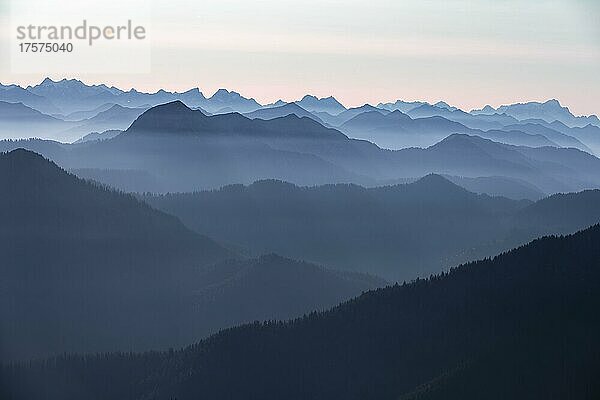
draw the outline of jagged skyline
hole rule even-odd
[[[121,87],[105,82],[90,82],[77,77],[67,78],[53,78],[46,76],[39,81],[26,85],[15,82],[8,82],[0,81],[0,86],[7,86],[16,85],[24,89],[32,88],[47,83],[56,84],[66,82],[76,82],[89,87],[98,86],[116,90],[120,92],[137,92],[145,94],[157,94],[162,93],[181,94],[194,92],[206,99],[216,98],[220,95],[239,95],[242,99],[255,101],[262,107],[277,106],[300,103],[302,101],[329,101],[347,110],[368,106],[379,107],[392,106],[396,103],[402,102],[409,103],[429,104],[437,107],[468,112],[496,112],[501,113],[506,106],[532,103],[547,104],[555,103],[558,107],[566,107],[575,117],[599,116],[600,112],[592,112],[588,114],[580,114],[576,112],[567,104],[555,97],[551,97],[539,100],[529,99],[502,104],[494,105],[489,102],[485,102],[479,106],[471,108],[463,108],[456,104],[449,104],[444,98],[436,101],[428,101],[422,98],[412,99],[397,97],[389,101],[361,102],[350,104],[340,100],[333,94],[325,96],[317,96],[307,91],[296,98],[288,98],[280,97],[269,102],[262,101],[250,93],[242,93],[234,88],[221,87],[209,93],[198,86],[192,86],[179,90],[171,90],[161,87],[156,90],[147,91],[133,86]]]
[[[332,95],[349,107],[401,98],[407,100],[444,101],[464,109],[480,108],[488,103],[495,107],[504,104],[557,98],[581,116],[599,112],[593,106],[600,103],[598,70],[600,66],[599,29],[594,17],[599,12],[597,3],[586,0],[518,3],[514,1],[392,2],[380,0],[372,2],[307,2],[291,4],[271,1],[250,4],[240,1],[201,3],[183,1],[172,7],[162,0],[155,0],[152,11],[158,18],[152,23],[152,72],[148,74],[105,75],[83,74],[76,76],[90,83],[101,83],[152,92],[160,89],[180,91],[199,86],[209,95],[223,86],[255,98],[261,103],[269,103],[281,98],[289,102],[308,92],[319,97]],[[0,81],[26,85],[40,83],[42,74],[24,75],[10,69],[10,60],[3,58],[0,62]],[[3,31],[0,46],[6,46],[9,32]],[[0,12],[3,23],[8,18],[6,9]],[[50,75],[55,80],[64,76]]]

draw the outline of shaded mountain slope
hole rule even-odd
[[[600,222],[600,190],[588,190],[578,193],[556,194],[541,200],[524,208],[517,213],[518,219],[521,224],[531,227],[546,225],[546,229],[558,232],[567,232],[577,230],[584,226],[596,221]]]
[[[598,315],[600,278],[600,225],[570,236],[543,238],[497,257],[460,266],[449,273],[404,285],[369,292],[332,310],[285,323],[274,322],[244,326],[223,332],[197,344],[178,351],[132,355],[67,356],[43,362],[6,368],[1,372],[6,398],[15,400],[28,397],[72,399],[89,398],[160,399],[170,398],[269,399],[445,399],[449,398],[534,399],[596,399],[600,394],[596,372],[600,366],[600,319]]]
[[[321,124],[325,124],[320,118],[313,114],[305,110],[301,107],[295,103],[289,103],[284,105],[275,107],[264,108],[245,114],[245,116],[251,119],[255,119],[257,118],[267,120],[286,116],[291,114],[295,115],[300,118],[307,117],[313,119]]]
[[[348,109],[335,116],[326,113],[325,112],[326,116],[322,118],[324,122],[332,126],[338,127],[356,116],[366,112],[378,112],[385,115],[390,113],[390,111],[385,109],[378,108],[368,104],[365,105],[358,107]]]
[[[114,105],[106,110],[99,113],[91,118],[77,123],[78,125],[61,133],[63,136],[68,136],[74,139],[71,141],[91,132],[103,132],[109,130],[126,130],[136,119],[140,115],[147,109],[145,108],[129,108],[118,105]]]
[[[39,137],[48,132],[53,133],[69,128],[72,124],[42,113],[21,103],[12,103],[0,101],[0,138],[18,138]]]
[[[475,136],[455,134],[426,149],[403,149],[396,152],[396,159],[399,163],[398,168],[402,168],[407,177],[423,175],[423,171],[433,171],[443,174],[471,177],[488,176],[504,176],[520,179],[530,183],[546,193],[567,192],[599,187],[600,159],[576,149],[547,147],[534,148],[502,144]]]
[[[277,181],[260,181],[249,186],[233,185],[216,191],[143,197],[146,201],[156,207],[181,218],[189,227],[221,240],[243,246],[256,253],[274,252],[339,268],[367,271],[395,280],[409,279],[438,271],[456,261],[468,259],[473,256],[469,250],[498,241],[508,234],[504,217],[527,204],[506,199],[475,195],[438,176],[432,175],[411,184],[367,189],[352,185],[332,185],[304,188]]]
[[[141,348],[158,344],[167,332],[161,331],[153,319],[162,316],[171,321],[178,318],[166,318],[178,298],[175,289],[196,275],[195,268],[234,255],[211,240],[188,230],[175,218],[156,211],[129,196],[106,190],[67,174],[50,162],[32,153],[20,149],[0,156],[0,185],[5,193],[0,200],[2,225],[0,229],[2,259],[1,276],[5,286],[2,292],[2,313],[11,324],[3,326],[2,354],[7,358],[64,351],[107,350],[113,348],[128,348],[144,331],[156,330],[138,343]]]
[[[527,133],[542,135],[562,147],[573,147],[586,152],[593,153],[591,149],[579,140],[572,136],[560,132],[543,125],[527,122],[529,123],[523,123],[505,126],[503,130],[519,130]]]
[[[318,98],[314,96],[310,95],[306,95],[300,100],[296,102],[299,106],[306,110],[310,112],[326,112],[333,116],[337,115],[346,110],[347,109],[332,96],[325,98]]]
[[[547,125],[553,129],[558,130],[563,133],[575,137],[587,145],[593,150],[596,155],[600,155],[600,127],[595,125],[589,124],[583,127],[576,127],[570,128],[558,121],[556,121],[551,124]]]
[[[358,115],[342,125],[340,129],[347,134],[353,137],[369,140],[385,148],[397,149],[409,147],[427,147],[452,134],[461,133],[475,135],[502,143],[535,147],[544,146],[559,146],[541,134],[530,134],[515,129],[511,130],[503,130],[493,129],[485,130],[473,129],[455,121],[450,120],[439,115],[411,116],[395,111],[386,115],[376,111],[370,111]]]
[[[557,99],[552,99],[545,102],[535,102],[519,103],[500,106],[496,111],[508,114],[520,120],[531,119],[541,119],[551,123],[555,121],[559,121],[571,127],[581,127],[591,123],[597,126],[600,126],[600,121],[597,116],[574,116],[567,107],[562,106]]]
[[[438,117],[422,118],[414,119],[396,110],[386,115],[376,111],[369,111],[358,115],[341,125],[340,129],[350,136],[371,141],[385,148],[396,149],[406,147],[422,147],[430,145],[453,133],[465,133],[471,130],[461,124]]]
[[[29,107],[48,115],[59,113],[60,111],[51,101],[44,97],[35,94],[17,85],[4,85],[0,84],[0,101],[12,103],[21,103]]]
[[[2,258],[0,265],[0,312],[2,316],[0,353],[3,360],[20,359],[74,351],[142,350],[181,345],[234,324],[267,318],[286,318],[336,303],[380,284],[381,280],[365,276],[329,272],[317,267],[273,256],[254,261],[213,264],[238,256],[206,237],[190,231],[176,218],[153,209],[128,195],[108,190],[70,175],[36,154],[22,150],[0,155],[0,184],[4,194],[0,199],[0,251]],[[246,304],[235,313],[231,311],[237,304]],[[295,281],[307,286],[291,287]],[[261,305],[251,302],[263,298]],[[273,280],[265,279],[272,272]]]
[[[41,152],[67,169],[89,169],[144,170],[157,178],[159,184],[155,190],[186,191],[214,188],[233,183],[251,183],[257,180],[275,178],[303,185],[350,182],[370,186],[378,182],[417,177],[432,173],[471,177],[499,176],[526,181],[546,194],[600,187],[600,160],[588,157],[587,153],[563,149],[549,150],[545,147],[525,151],[525,147],[509,146],[472,136],[452,135],[426,149],[384,150],[367,141],[351,139],[335,129],[327,128],[307,117],[299,118],[293,114],[269,120],[250,119],[236,113],[208,116],[188,108],[182,102],[173,102],[150,109],[137,118],[128,130],[111,140],[67,146],[58,158],[44,150],[49,146],[36,142],[0,142],[0,150],[8,151],[20,146]],[[439,123],[463,126],[439,117],[413,120],[397,111],[384,116],[377,112],[365,112],[354,119],[371,114],[378,118],[406,120],[423,125],[424,132]],[[473,135],[485,135],[480,130]]]
[[[300,117],[291,112],[285,115],[268,120],[258,119],[250,119],[238,113],[231,113],[211,116],[207,116],[199,111],[191,110],[181,102],[177,101],[165,105],[157,106],[146,112],[128,128],[125,135],[166,134],[211,135],[249,137],[269,137],[306,139],[310,138],[344,140],[348,138],[336,130],[326,128],[312,119],[305,117]]]
[[[352,185],[330,185],[306,188],[275,181],[260,181],[248,186],[236,185],[213,191],[143,197],[146,201],[159,209],[179,217],[187,226],[225,242],[239,245],[255,253],[274,252],[339,268],[375,273],[390,280],[408,280],[438,272],[444,268],[472,259],[492,255],[528,241],[540,235],[570,233],[600,222],[600,201],[594,202],[595,191],[567,195],[562,202],[552,201],[553,197],[531,205],[530,201],[516,201],[471,193],[439,176],[431,175],[413,183],[367,189]]]
[[[522,180],[500,176],[478,177],[445,176],[450,181],[472,192],[480,194],[487,194],[491,196],[499,196],[517,200],[526,199],[536,201],[546,196],[541,190],[530,184]]]
[[[434,105],[424,104],[410,110],[406,113],[415,119],[422,118],[433,117],[435,116],[442,117],[448,120],[460,123],[470,128],[483,130],[498,129],[508,123],[514,123],[518,120],[504,114],[486,115],[473,115],[458,109],[452,109],[445,107],[441,107]]]

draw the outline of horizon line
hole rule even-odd
[[[220,91],[224,90],[230,93],[236,93],[248,100],[254,100],[262,107],[273,104],[279,101],[283,101],[287,104],[297,103],[307,96],[315,97],[319,100],[332,98],[339,103],[346,109],[357,108],[367,105],[376,106],[380,104],[392,104],[398,101],[407,102],[422,102],[433,106],[439,102],[443,102],[464,112],[468,113],[475,110],[480,110],[487,106],[497,109],[504,106],[532,103],[544,104],[548,102],[555,101],[562,107],[566,107],[575,117],[590,117],[594,116],[599,117],[600,113],[584,114],[574,114],[570,107],[561,102],[557,97],[543,99],[537,98],[530,98],[526,100],[521,99],[510,102],[495,105],[490,102],[478,107],[472,108],[455,106],[456,103],[449,102],[442,98],[438,100],[427,100],[423,98],[413,98],[411,99],[396,97],[390,100],[380,100],[376,105],[368,102],[360,102],[349,105],[340,100],[333,94],[319,96],[306,91],[301,99],[284,100],[285,96],[281,96],[270,100],[260,99],[251,95],[245,95],[234,89],[230,89],[226,87],[220,87],[214,91],[210,96],[198,86],[193,86],[181,91],[177,89],[173,90],[162,87],[153,91],[146,89],[139,89],[133,86],[128,89],[101,81],[103,83],[90,83],[79,77],[63,77],[59,79],[53,79],[47,76],[36,83],[30,83],[26,85],[19,83],[4,83],[0,81],[0,85],[9,86],[14,85],[26,90],[32,87],[38,86],[48,80],[54,83],[59,83],[65,81],[76,81],[81,83],[86,86],[91,87],[105,86],[109,89],[115,89],[126,93],[133,91],[145,94],[156,94],[162,91],[173,94],[182,94],[193,90],[197,90],[207,99],[211,98]]]

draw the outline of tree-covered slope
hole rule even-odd
[[[205,236],[190,231],[176,218],[158,211],[129,195],[109,190],[70,175],[39,155],[23,150],[16,150],[0,156],[0,313],[0,355],[3,360],[20,359],[77,351],[82,352],[150,349],[184,345],[224,328],[258,319],[289,318],[314,310],[333,306],[366,290],[383,285],[383,281],[366,275],[337,273],[312,265],[273,256],[246,261]]]
[[[546,237],[497,257],[463,265],[445,274],[403,285],[373,291],[324,313],[316,313],[294,321],[246,325],[223,332],[197,344],[178,351],[159,353],[61,357],[42,362],[4,368],[2,375],[5,398],[70,399],[93,398],[148,399],[368,399],[429,398],[460,399],[501,398],[524,399],[596,399],[600,394],[597,377],[600,366],[600,316],[597,312],[600,302],[600,226],[596,226],[567,237]]]

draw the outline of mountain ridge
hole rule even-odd
[[[91,393],[108,398],[119,398],[127,394],[131,399],[194,398],[205,396],[217,398],[306,399],[412,399],[475,398],[575,398],[589,400],[596,398],[600,391],[594,372],[600,365],[600,350],[596,338],[600,332],[600,322],[595,311],[600,304],[598,295],[600,251],[596,244],[600,239],[600,226],[596,225],[572,235],[545,237],[489,259],[468,263],[431,278],[368,292],[335,308],[286,322],[268,321],[233,328],[177,351],[128,355],[120,354],[89,356],[68,355],[47,361],[6,367],[1,375],[10,394],[23,397],[41,392],[67,400],[85,398]],[[81,384],[73,388],[74,375]],[[23,384],[30,381],[40,382],[35,386]],[[231,375],[239,381],[231,385]],[[570,324],[556,323],[569,319]]]

